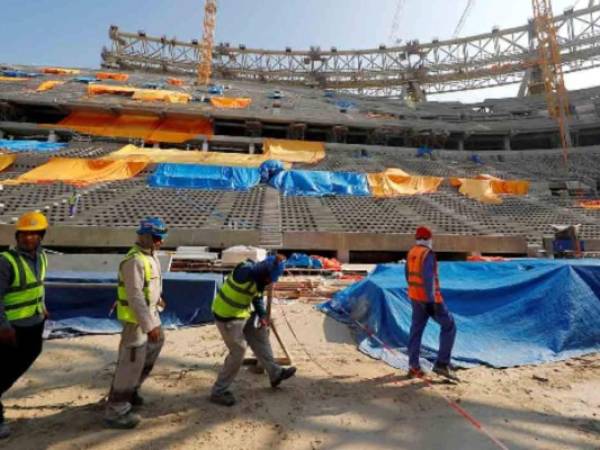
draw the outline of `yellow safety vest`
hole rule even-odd
[[[143,263],[144,269],[144,282],[143,291],[147,304],[150,305],[149,286],[152,275],[152,269],[149,257],[143,253],[139,247],[135,246],[129,250],[129,251],[119,267],[117,297],[117,317],[119,321],[134,324],[138,324],[138,321],[134,311],[129,305],[127,294],[123,280],[122,267],[124,263],[134,258],[138,258]]]
[[[237,283],[233,277],[233,273],[230,273],[214,298],[212,305],[212,312],[222,318],[243,319],[250,317],[251,313],[250,306],[253,300],[261,295],[258,290],[256,284],[253,280],[243,283]],[[241,263],[235,268],[239,267],[246,263]]]
[[[40,251],[38,259],[38,276],[33,272],[25,259],[16,250],[9,250],[0,254],[3,257],[10,263],[13,273],[13,281],[10,287],[6,291],[3,300],[5,313],[9,322],[29,318],[44,312],[44,297],[45,293],[44,284],[47,268],[47,258],[44,250]]]

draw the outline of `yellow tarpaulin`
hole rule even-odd
[[[482,202],[496,204],[503,203],[499,194],[512,195],[527,195],[529,188],[529,182],[524,180],[505,180],[486,174],[480,174],[475,179],[455,178],[450,179],[451,185],[459,188],[459,192],[469,197]]]
[[[491,180],[494,193],[499,194],[526,195],[528,194],[529,186],[529,182],[524,180],[506,180],[486,174],[480,174],[475,178],[481,180]]]
[[[150,142],[157,142],[180,143],[194,138],[200,135],[209,136],[213,134],[212,122],[208,118],[188,117],[171,117],[163,119],[155,115],[142,115],[124,114],[117,116],[110,113],[87,111],[77,111],[72,113],[60,122],[60,126],[72,129],[81,133],[101,136],[133,138],[140,138]]]
[[[380,173],[373,173],[367,174],[367,177],[372,195],[376,197],[393,197],[405,195],[416,195],[436,192],[444,179],[439,177],[419,176],[413,176],[399,169],[392,168]]]
[[[28,81],[30,78],[9,77],[2,76],[0,76],[0,82],[15,82]]]
[[[210,101],[212,105],[218,108],[235,109],[243,109],[248,107],[252,102],[251,98],[239,98],[217,97],[211,97]]]
[[[171,163],[194,164],[249,167],[259,167],[262,163],[268,159],[265,155],[255,155],[234,153],[191,151],[172,149],[141,148],[133,145],[126,145],[121,149],[106,156],[106,159],[134,161],[145,161],[151,163]],[[284,166],[289,169],[290,164]]]
[[[130,75],[121,73],[102,72],[98,72],[97,74],[96,72],[96,78],[100,80],[112,80],[124,82],[128,80]]]
[[[278,160],[284,162],[297,163],[314,164],[325,158],[325,145],[321,142],[317,142],[294,140],[268,139],[263,139],[263,152],[268,159]]]
[[[43,69],[42,68],[42,72],[47,74],[66,75],[75,75],[80,73],[80,70],[74,69],[69,69],[52,67],[48,67]]]
[[[14,185],[28,183],[44,183],[61,182],[77,186],[84,186],[101,182],[123,180],[131,178],[137,175],[146,167],[148,163],[144,161],[118,161],[103,159],[63,158],[51,158],[47,163],[42,165],[23,174],[16,179],[6,180],[3,183],[7,185]]]
[[[56,87],[61,85],[65,83],[64,81],[52,80],[42,82],[37,88],[36,91],[38,92],[42,92],[54,89]]]
[[[0,172],[4,170],[13,164],[16,159],[16,155],[12,154],[0,154]]]
[[[133,100],[146,101],[161,101],[169,103],[187,103],[191,100],[191,96],[188,94],[175,91],[165,90],[142,89],[126,86],[118,86],[95,84],[88,84],[88,95],[101,95],[106,94],[131,96]]]

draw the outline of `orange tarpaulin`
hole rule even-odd
[[[269,159],[278,160],[284,162],[297,163],[314,164],[325,158],[325,145],[321,142],[317,142],[294,140],[272,139],[263,139],[263,154]]]
[[[42,82],[36,89],[37,92],[41,92],[51,90],[58,86],[59,86],[65,83],[64,81],[52,80]]]
[[[15,179],[9,180],[2,182],[7,185],[15,185],[27,183],[42,183],[61,182],[77,186],[84,186],[96,183],[102,182],[122,180],[132,178],[141,172],[147,166],[147,162],[139,161],[117,161],[102,159],[62,158],[59,157],[51,159],[46,163],[21,175]]]
[[[579,202],[579,206],[580,206],[587,209],[600,209],[600,200],[587,200]]]
[[[248,154],[217,152],[192,151],[173,149],[140,148],[133,145],[127,145],[117,151],[109,154],[104,158],[109,159],[135,161],[146,161],[150,163],[171,163],[214,165],[225,166],[258,167],[268,159],[265,155],[257,154],[254,155]],[[288,169],[291,164],[287,164],[283,166]]]
[[[251,104],[252,100],[251,98],[239,98],[217,97],[211,97],[210,99],[211,105],[218,108],[235,109],[240,109],[247,108]]]
[[[367,174],[367,177],[372,195],[376,197],[394,197],[404,195],[415,195],[436,192],[444,178],[437,177],[419,176],[413,176],[399,169],[392,168],[380,173],[373,173]]]
[[[52,67],[42,68],[42,72],[47,74],[64,75],[75,75],[80,73],[80,70],[74,69],[69,69]]]
[[[528,195],[529,186],[529,182],[524,180],[506,180],[486,174],[481,174],[476,177],[476,179],[481,180],[491,180],[493,189],[496,194]]]
[[[16,155],[14,154],[0,154],[0,172],[4,170],[13,164],[16,159]]]
[[[176,78],[168,78],[166,82],[174,86],[183,86],[184,82],[183,80]]]
[[[209,119],[194,117],[171,117],[163,119],[154,115],[143,115],[125,114],[118,116],[106,112],[77,111],[72,113],[60,122],[59,125],[86,134],[113,137],[140,138],[152,142],[159,142],[180,143],[194,138],[200,135],[209,136],[213,135],[212,123]]]
[[[171,103],[187,103],[191,100],[191,96],[188,94],[174,91],[164,90],[142,89],[126,86],[117,86],[97,84],[89,84],[87,89],[88,95],[101,95],[105,94],[130,96],[132,99],[142,101],[161,101]]]
[[[505,180],[486,174],[480,174],[475,179],[455,178],[450,178],[451,185],[459,188],[459,192],[469,197],[484,203],[496,204],[503,203],[499,194],[517,195],[527,195],[529,188],[529,182],[524,180]]]
[[[102,72],[98,72],[97,74],[96,72],[96,78],[102,80],[112,80],[124,82],[128,80],[129,79],[129,75],[128,74],[120,73]]]

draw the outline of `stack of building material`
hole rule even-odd
[[[300,299],[308,301],[321,301],[332,298],[334,294],[343,289],[356,282],[356,279],[338,279],[326,278],[322,276],[286,276],[281,278],[274,286],[274,294],[276,298],[283,299]]]
[[[248,259],[255,261],[260,261],[266,258],[267,254],[266,250],[261,248],[249,246],[245,246],[235,246],[225,249],[222,253],[222,264],[225,265],[231,264],[232,265],[237,264]]]

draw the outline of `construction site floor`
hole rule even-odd
[[[265,375],[256,375],[244,368],[233,387],[239,403],[230,409],[208,403],[209,390],[225,355],[225,348],[214,325],[168,331],[166,344],[158,364],[142,391],[148,403],[139,411],[145,419],[137,430],[123,432],[104,429],[102,425],[103,400],[111,381],[118,342],[118,335],[80,337],[46,342],[44,352],[34,366],[3,398],[14,433],[10,439],[0,443],[2,449],[217,449],[454,449],[492,449],[500,447],[491,438],[450,407],[447,399],[461,406],[497,440],[510,449],[596,449],[600,447],[600,355],[596,354],[556,363],[502,370],[483,367],[459,372],[462,382],[455,385],[435,383],[430,387],[420,380],[409,380],[401,373],[358,352],[347,327],[314,310],[309,303],[298,301],[285,305],[274,305],[273,312],[277,327],[298,368],[297,376],[284,382],[280,389],[271,389]]]

